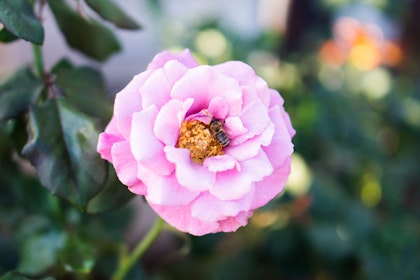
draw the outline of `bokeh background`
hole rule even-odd
[[[66,55],[78,64],[88,64],[102,70],[105,76],[110,100],[136,74],[144,70],[154,54],[163,49],[178,50],[189,47],[200,63],[215,64],[230,60],[241,60],[251,65],[270,85],[281,93],[297,133],[294,139],[295,151],[292,162],[292,173],[283,194],[255,213],[248,226],[228,234],[223,233],[197,237],[168,233],[161,236],[131,275],[132,279],[217,279],[310,279],[319,280],[344,279],[420,279],[420,16],[420,0],[392,0],[244,0],[121,0],[116,2],[129,14],[143,25],[142,31],[118,31],[117,35],[123,44],[123,51],[101,65],[67,48],[49,14],[45,15],[46,37],[44,53],[47,68]],[[17,170],[28,168],[23,161],[4,158],[0,163],[0,272],[17,267],[19,247],[9,229],[17,227],[20,241],[43,228],[44,222],[58,213],[51,210],[56,203],[28,173],[24,177],[16,178]],[[130,242],[138,240],[154,218],[153,213],[141,199],[134,199],[129,205],[111,213],[86,217],[75,209],[65,211],[66,228],[85,226],[84,242],[75,243],[89,256],[88,242],[96,237],[95,246],[121,242],[123,237]],[[0,46],[0,81],[21,65],[31,62],[32,57],[29,43],[21,42]],[[111,248],[96,264],[98,271],[106,271],[113,252]],[[61,235],[50,235],[41,243],[48,247],[59,239]],[[0,147],[5,151],[8,144],[3,136]],[[31,192],[21,190],[21,185],[31,186]],[[33,219],[22,226],[21,219]],[[105,279],[101,273],[97,271],[97,279]],[[14,185],[12,190],[1,185]]]

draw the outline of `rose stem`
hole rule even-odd
[[[152,227],[143,239],[138,243],[134,249],[131,254],[122,259],[114,274],[112,278],[114,280],[122,280],[136,262],[151,245],[155,240],[158,236],[162,229],[165,223],[159,216]]]

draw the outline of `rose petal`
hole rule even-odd
[[[210,157],[204,160],[203,165],[207,169],[212,172],[219,172],[229,170],[235,168],[239,171],[240,171],[240,166],[236,160],[236,159],[229,155],[225,154],[223,155]]]
[[[169,162],[175,164],[175,173],[178,180],[179,184],[188,189],[192,191],[205,191],[212,187],[215,181],[215,173],[211,172],[201,165],[192,162],[189,150],[185,149],[166,146],[164,149],[167,158]]]
[[[241,212],[237,215],[232,217],[228,217],[227,219],[219,221],[219,225],[220,231],[227,232],[231,232],[236,231],[239,227],[247,225],[248,221],[248,219],[252,216],[253,212],[254,211],[248,211],[244,212]]]
[[[210,189],[210,193],[219,199],[224,200],[233,200],[240,199],[251,191],[253,186],[253,183],[250,176],[242,171],[240,172],[234,169],[222,172],[218,172],[216,176],[216,182]]]
[[[204,108],[208,108],[210,101],[215,97],[220,97],[225,99],[229,105],[230,109],[229,115],[233,115],[237,114],[241,111],[242,101],[241,99],[242,93],[236,81],[228,77],[215,72],[210,66],[202,65],[188,70],[184,76],[175,83],[172,89],[171,97],[183,100],[190,98],[194,98],[194,103],[191,108],[192,113],[198,112]]]
[[[193,103],[193,99],[188,99],[184,102],[176,99],[172,99],[166,104],[162,107],[157,115],[155,123],[153,130],[156,137],[160,140],[166,145],[171,146],[175,146],[177,142],[179,135],[179,130],[187,112]]]
[[[119,133],[116,127],[116,122],[114,118],[113,117],[103,133],[102,132],[99,136],[97,147],[97,150],[101,155],[102,158],[109,161],[110,162],[112,162],[111,149],[114,143],[120,142],[125,140]]]
[[[191,68],[195,67],[199,65],[197,61],[194,58],[189,50],[190,49],[186,49],[182,52],[178,53],[175,54],[168,51],[164,51],[155,56],[151,63],[148,65],[147,69],[150,70],[154,70],[158,68],[163,67],[168,61],[175,60],[180,62],[184,65],[189,68]]]
[[[264,106],[268,108],[270,103],[270,93],[271,89],[268,88],[267,82],[260,77],[258,76],[256,76],[252,83],[256,89],[258,94],[259,98],[264,105]]]
[[[270,101],[269,108],[273,107],[277,105],[280,107],[283,107],[284,101],[284,100],[279,93],[279,92],[273,89],[270,89],[269,91],[270,97]]]
[[[216,98],[211,99],[208,109],[207,109],[210,114],[215,118],[223,120],[225,119],[229,112],[229,105],[227,101],[223,98],[219,97],[214,97]]]
[[[142,104],[143,108],[150,107],[148,106],[155,105],[159,109],[170,100],[170,92],[174,83],[183,76],[188,69],[182,64],[176,61],[169,61],[165,66],[154,71],[148,78],[140,88],[140,92],[142,96]]]
[[[247,134],[246,134],[248,138],[252,138],[253,136],[261,134],[267,127],[270,123],[270,119],[268,115],[267,109],[259,99],[257,99],[249,105],[241,112],[239,116],[244,126],[248,130]],[[244,95],[250,92],[244,91]]]
[[[239,85],[247,85],[249,81],[253,79],[256,75],[253,69],[248,65],[242,62],[238,61],[230,61],[217,65],[213,66],[215,70],[238,81]]]
[[[246,134],[249,131],[243,125],[243,124],[240,118],[238,117],[227,117],[225,120],[224,128],[231,139],[232,140],[238,136]]]
[[[200,236],[210,233],[220,232],[218,222],[206,222],[191,216],[191,211],[190,206],[184,206],[172,207],[164,206],[156,204],[149,202],[149,204],[159,216],[160,216],[169,224],[174,227],[183,232],[187,232],[193,235]]]
[[[239,161],[241,161],[252,158],[257,155],[262,146],[267,146],[272,142],[272,138],[275,132],[273,125],[270,125],[264,132],[257,136],[242,143],[238,144],[236,142],[240,137],[235,138],[231,141],[232,145],[226,148],[225,152],[235,158]]]
[[[142,99],[139,90],[143,83],[148,78],[151,73],[150,71],[147,71],[133,77],[129,84],[116,95],[114,105],[114,117],[116,121],[116,125],[120,134],[124,136],[125,139],[129,139],[130,135],[131,125],[131,118],[133,113],[142,110]]]
[[[251,209],[255,209],[260,207],[266,204],[275,197],[283,190],[290,172],[291,158],[289,158],[269,176],[265,177],[264,180],[255,183],[256,190],[254,195],[252,204]]]
[[[193,192],[183,187],[178,183],[177,179],[174,174],[166,176],[157,175],[149,170],[144,169],[144,170],[139,172],[139,176],[144,180],[144,182],[147,186],[147,192],[146,199],[150,202],[157,204],[168,206],[180,206],[189,204],[192,201],[201,193],[197,192]]]
[[[137,177],[138,165],[132,154],[130,149],[130,145],[128,141],[120,142],[114,144],[112,148],[112,155],[113,163],[117,176],[121,182],[125,185],[129,186],[134,186],[135,193],[141,195],[145,194],[146,190],[144,185]]]
[[[277,105],[269,110],[270,117],[275,123],[276,128],[273,135],[271,145],[262,148],[268,156],[272,165],[276,169],[278,166],[282,165],[285,160],[290,157],[293,152],[293,144],[291,141],[290,135],[285,123],[282,117],[281,110]]]
[[[246,173],[251,179],[254,182],[260,181],[265,177],[269,175],[273,172],[273,167],[265,153],[261,150],[257,153],[257,155],[250,159],[240,162],[241,170],[242,173]]]
[[[156,106],[151,106],[141,111],[133,114],[132,123],[132,130],[130,140],[131,150],[135,159],[158,174],[167,175],[173,171],[174,165],[166,160],[163,150],[164,145],[162,143],[153,133],[153,127],[158,112]]]
[[[248,196],[245,201],[244,199],[238,200],[234,200],[224,201],[217,198],[206,192],[201,195],[192,203],[191,212],[192,217],[197,218],[204,221],[211,222],[216,222],[231,217],[237,216],[240,212],[249,210],[252,202],[252,197]],[[211,209],[211,211],[208,210]]]

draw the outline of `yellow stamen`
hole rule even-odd
[[[202,122],[195,120],[190,121],[184,121],[181,126],[180,131],[180,135],[178,140],[177,147],[181,148],[185,148],[190,150],[192,160],[197,163],[201,163],[207,158],[212,156],[223,155],[223,149],[222,145],[215,140],[210,131],[209,126]]]

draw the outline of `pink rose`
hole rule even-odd
[[[119,178],[133,193],[144,196],[152,208],[168,223],[181,231],[196,235],[201,235],[223,231],[227,233],[245,225],[255,209],[266,204],[282,191],[289,174],[293,146],[291,139],[295,133],[288,116],[283,107],[283,100],[277,91],[269,88],[264,80],[257,76],[249,65],[234,60],[215,66],[199,65],[187,49],[181,53],[175,54],[165,51],[156,56],[145,71],[134,77],[128,85],[116,95],[113,118],[99,138],[98,151],[102,157],[113,164]],[[212,120],[218,120],[220,131],[214,131],[209,127]],[[221,138],[230,142],[225,148],[218,142]]]

